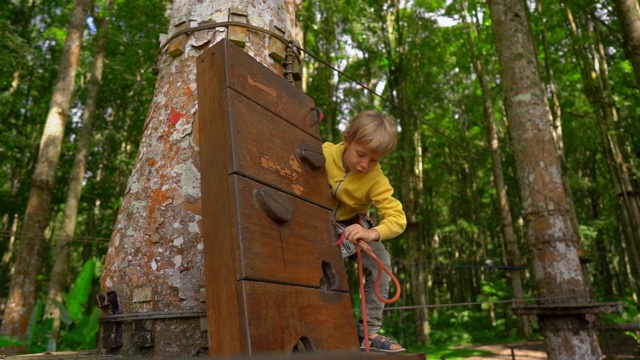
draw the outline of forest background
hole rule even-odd
[[[339,141],[341,127],[357,112],[374,107],[399,119],[401,131],[399,147],[383,164],[409,217],[408,232],[388,245],[405,295],[385,313],[386,330],[404,344],[449,345],[535,337],[535,326],[509,312],[515,298],[533,303],[536,299],[526,238],[514,153],[503,105],[498,61],[487,3],[471,1],[302,1],[297,16],[303,35],[301,42],[306,51],[303,88],[325,114],[321,129],[324,140]],[[95,348],[98,311],[94,300],[104,257],[135,158],[156,82],[154,68],[161,33],[166,32],[172,4],[167,1],[94,1],[88,8],[62,146],[54,181],[46,236],[38,241],[44,247],[32,264],[39,272],[27,339],[19,339],[33,351]],[[552,114],[549,119],[580,234],[581,256],[594,298],[602,302],[621,301],[623,312],[601,317],[600,322],[636,324],[640,238],[640,221],[634,214],[640,195],[640,138],[638,100],[638,68],[634,72],[633,59],[639,53],[625,24],[639,17],[637,6],[625,7],[625,1],[526,1],[531,31],[537,47],[538,68]],[[0,43],[5,53],[0,59],[0,189],[1,242],[0,284],[9,284],[18,270],[12,265],[23,239],[22,227],[43,132],[61,67],[60,60],[74,6],[73,1],[0,0]],[[0,286],[0,311],[5,312],[9,286]],[[496,169],[502,174],[504,185],[496,184]],[[96,65],[102,57],[104,66],[96,77]],[[513,227],[511,238],[503,229]],[[522,280],[519,289],[512,279]],[[7,337],[0,345],[13,343]]]

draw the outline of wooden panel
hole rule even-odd
[[[332,290],[348,292],[348,284],[344,264],[339,249],[333,245],[334,236],[331,224],[332,215],[330,211],[288,195],[289,201],[293,214],[291,221],[283,223],[274,222],[261,207],[255,197],[256,193],[263,185],[239,176],[232,176],[232,182],[235,187],[234,191],[237,195],[237,213],[221,214],[219,216],[230,216],[229,223],[237,216],[240,224],[239,237],[240,244],[238,257],[243,260],[238,269],[237,279],[251,279],[319,288],[323,273],[323,261],[325,265],[324,270],[330,273],[324,283]]]
[[[232,90],[224,90],[229,92],[231,119],[231,131],[230,136],[232,140],[233,152],[228,172],[241,174],[331,210],[331,198],[326,173],[324,166],[315,168],[307,162],[300,158],[300,149],[306,144],[314,144],[320,148],[320,142],[306,133],[296,128]]]
[[[242,281],[241,286],[242,293],[238,295],[243,297],[247,307],[246,311],[249,340],[247,352],[251,354],[270,353],[289,353],[302,337],[306,338],[316,351],[351,351],[359,352],[358,336],[354,324],[355,320],[353,314],[348,294],[291,286],[260,282]]]
[[[225,70],[220,74],[221,80],[214,90],[221,91],[226,87],[230,87],[272,113],[311,135],[320,141],[317,113],[312,110],[315,106],[314,101],[303,92],[295,88],[283,78],[258,62],[233,43],[223,40],[199,57],[200,60],[208,58],[221,62],[220,66]],[[199,95],[199,105],[210,99]]]
[[[223,40],[197,58],[198,111],[196,124],[199,130],[200,162],[202,189],[202,216],[208,333],[210,355],[236,355],[255,352],[290,352],[300,338],[307,339],[318,350],[341,350],[358,352],[358,344],[344,267],[339,251],[333,245],[333,233],[331,227],[331,199],[318,147],[320,143],[318,127],[314,120],[313,101],[232,44]],[[297,150],[302,144],[307,144],[304,152],[311,160],[305,164]],[[255,196],[260,191],[261,199]]]
[[[202,199],[202,216],[206,301],[209,343],[213,344],[212,339],[216,339],[215,350],[217,354],[238,354],[238,349],[242,348],[243,338],[240,334],[240,326],[238,321],[243,305],[238,303],[235,281],[229,281],[235,278],[237,263],[242,259],[236,258],[239,243],[230,239],[237,239],[237,224],[229,223],[229,217],[219,216],[231,210],[234,196],[229,190],[231,186],[227,174],[231,157],[220,150],[230,148],[229,127],[228,99],[224,97],[221,90],[225,81],[225,61],[219,57],[225,54],[220,49],[224,44],[220,43],[202,54],[197,61],[197,80],[199,108],[197,121],[200,135],[200,160]]]

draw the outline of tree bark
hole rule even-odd
[[[91,150],[92,128],[92,123],[98,99],[98,94],[101,82],[105,58],[107,34],[111,12],[113,8],[113,0],[107,0],[101,19],[92,72],[88,84],[88,92],[82,120],[82,127],[76,151],[73,167],[70,174],[69,185],[60,232],[57,238],[55,253],[56,255],[50,278],[48,293],[48,302],[45,311],[46,316],[54,320],[54,324],[49,337],[56,342],[60,328],[60,309],[50,300],[53,299],[62,304],[62,292],[66,285],[66,280],[68,273],[68,265],[69,245],[74,236],[78,211],[85,174],[86,162]]]
[[[201,329],[200,316],[204,316],[204,291],[205,287],[202,228],[202,212],[199,162],[198,111],[196,79],[196,57],[230,33],[226,26],[183,34],[171,40],[158,56],[158,77],[154,98],[149,110],[137,157],[114,229],[101,278],[101,292],[113,291],[117,294],[120,311],[125,314],[138,314],[144,312],[174,312],[202,314],[173,319],[160,319],[148,320],[146,329],[154,334],[152,348],[138,346],[125,334],[123,346],[110,348],[100,339],[99,348],[122,355],[167,357],[201,353],[207,346],[206,327]],[[231,21],[243,21],[263,29],[270,30],[270,23],[283,30],[285,38],[291,39],[294,31],[294,1],[224,1],[179,0],[174,2],[169,29],[169,36],[181,30],[207,24]],[[259,31],[247,31],[245,50],[260,62],[278,74],[284,72],[281,63],[270,58],[268,48],[269,36]],[[124,323],[123,330],[127,335],[136,330]],[[209,208],[205,211],[229,211],[221,208]],[[105,335],[105,327],[101,326],[101,333]]]
[[[532,268],[540,305],[551,305],[560,308],[591,302],[582,274],[578,252],[579,244],[572,222],[561,176],[560,166],[549,124],[550,114],[540,78],[533,39],[531,35],[524,3],[518,0],[490,0],[489,5],[501,72],[505,105],[510,122],[510,129],[514,147],[524,215],[526,221],[527,241],[532,253]],[[600,359],[602,355],[596,332],[581,315],[573,316],[539,316],[540,327],[546,342],[549,359]],[[536,314],[542,314],[542,308],[536,308]]]
[[[623,37],[624,37],[624,49],[627,57],[630,61],[634,71],[636,86],[640,87],[640,12],[638,2],[637,0],[616,0],[615,2],[617,14],[621,24]]]
[[[54,187],[56,171],[59,160],[66,122],[72,96],[87,13],[92,5],[92,0],[77,0],[69,24],[55,87],[41,140],[25,216],[17,250],[15,265],[2,323],[0,334],[24,339],[26,333],[31,309],[35,301],[37,284],[36,279],[41,267],[46,228],[49,224],[51,203]],[[20,352],[24,349],[4,348],[0,352],[7,353]]]
[[[578,253],[581,259],[584,259],[585,254],[579,229],[579,224],[575,208],[573,193],[570,186],[569,172],[567,166],[564,145],[562,122],[562,111],[559,100],[555,77],[551,63],[551,55],[547,38],[547,23],[543,21],[541,30],[542,46],[544,57],[544,68],[546,76],[547,85],[549,90],[551,99],[550,106],[551,121],[550,122],[551,129],[555,144],[561,171],[564,188],[567,199],[567,203],[570,208],[570,215],[578,240],[579,246]],[[591,290],[589,273],[585,261],[582,261],[583,278]],[[536,0],[538,11],[542,17],[544,17],[543,8],[543,4],[541,0]]]

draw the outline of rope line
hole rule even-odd
[[[565,296],[548,297],[538,298],[516,299],[488,301],[475,301],[458,303],[440,304],[430,304],[407,306],[396,306],[389,308],[385,307],[384,311],[399,310],[411,310],[420,309],[435,308],[454,307],[465,306],[480,305],[488,303],[495,304],[511,303],[514,304],[535,301],[553,300],[575,298],[577,297],[574,295],[569,295]]]

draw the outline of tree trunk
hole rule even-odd
[[[550,106],[551,116],[550,124],[560,166],[563,183],[568,205],[570,209],[570,215],[578,240],[579,247],[578,252],[581,259],[584,260],[584,249],[579,231],[579,223],[577,217],[573,195],[570,185],[569,173],[567,168],[565,155],[562,122],[562,111],[558,95],[553,69],[551,65],[551,55],[547,38],[547,29],[546,22],[543,21],[541,30],[542,46],[544,54],[544,68],[547,79],[547,83],[551,98]],[[582,261],[583,278],[591,290],[589,273],[586,265],[586,261]],[[541,0],[536,0],[539,14],[544,17],[543,8],[543,4]]]
[[[467,40],[473,60],[473,66],[479,80],[484,102],[483,110],[487,128],[487,138],[490,145],[492,164],[493,180],[497,195],[497,203],[500,219],[500,223],[505,253],[506,264],[509,268],[508,273],[511,287],[516,306],[524,304],[524,298],[520,267],[523,263],[518,247],[513,227],[513,221],[509,204],[502,166],[502,157],[499,146],[499,140],[496,132],[493,105],[489,83],[482,61],[483,55],[476,50],[473,39],[469,32],[478,33],[477,28],[471,26],[467,19],[467,12],[463,10],[462,19],[468,30],[467,35]],[[531,336],[532,330],[526,315],[519,315],[518,320],[518,333],[527,338]]]
[[[623,38],[624,36],[624,49],[627,57],[630,61],[634,71],[636,86],[640,87],[640,12],[637,0],[615,0],[616,10],[621,23]]]
[[[14,246],[18,227],[19,217],[17,213],[9,212],[4,215],[2,221],[2,235],[4,238],[2,242],[2,257],[0,261],[0,270],[2,273],[0,277],[0,281],[7,283],[10,281],[13,270],[11,266],[12,259],[14,252]],[[17,193],[19,185],[19,172],[18,167],[16,164],[11,171],[11,199],[14,199]],[[6,290],[0,293],[0,300],[3,304],[6,299],[5,298]]]
[[[551,131],[549,127],[550,113],[539,76],[534,44],[529,27],[524,3],[518,0],[490,0],[489,5],[501,72],[505,105],[510,122],[509,126],[513,141],[527,233],[527,241],[532,252],[532,268],[539,300],[533,312],[538,318],[542,333],[545,337],[549,359],[601,359],[602,355],[596,331],[585,319],[586,313],[565,316],[561,310],[592,302],[583,279],[578,252],[579,244],[571,219],[561,176],[561,172]],[[553,305],[559,312],[550,316],[544,310],[546,305]]]
[[[137,157],[114,229],[101,278],[101,292],[114,291],[117,297],[120,312],[124,314],[139,314],[147,312],[172,314],[173,318],[146,318],[138,324],[122,323],[123,342],[119,345],[109,338],[111,328],[103,324],[98,347],[113,354],[164,357],[194,355],[208,347],[206,329],[200,319],[206,316],[204,302],[205,289],[202,226],[201,221],[202,215],[198,126],[198,111],[196,79],[196,57],[223,38],[246,34],[245,50],[263,64],[278,74],[284,73],[281,63],[270,58],[268,48],[270,36],[258,31],[238,27],[234,28],[218,27],[185,33],[173,38],[158,56],[158,77],[154,98],[150,107]],[[231,21],[244,22],[265,30],[275,30],[270,25],[282,29],[284,38],[293,39],[295,5],[293,1],[229,1],[178,0],[174,2],[169,29],[169,36],[181,30],[209,24]],[[131,334],[153,334],[152,338],[145,337],[143,343],[132,340]],[[229,211],[222,208],[210,208],[206,211]]]
[[[16,255],[15,268],[11,283],[0,334],[24,339],[26,332],[31,309],[35,301],[37,284],[36,279],[42,263],[43,242],[50,217],[51,199],[53,194],[56,171],[59,160],[66,122],[71,100],[87,14],[92,4],[92,0],[77,0],[70,20],[55,87],[41,141],[35,169],[32,179],[30,193]],[[4,348],[0,352],[7,353],[20,352],[22,349]]]
[[[45,312],[46,316],[54,320],[54,324],[49,337],[56,343],[60,326],[60,308],[49,300],[53,299],[62,304],[62,292],[66,285],[66,280],[68,273],[68,263],[69,245],[74,236],[78,209],[85,175],[86,162],[91,150],[92,128],[92,120],[94,116],[103,70],[109,21],[113,7],[113,0],[109,0],[105,6],[100,23],[100,28],[96,48],[92,73],[88,83],[88,92],[85,109],[82,120],[82,128],[76,151],[73,167],[71,171],[68,190],[60,232],[57,238],[55,253],[55,259],[51,274],[48,293],[48,302]]]

